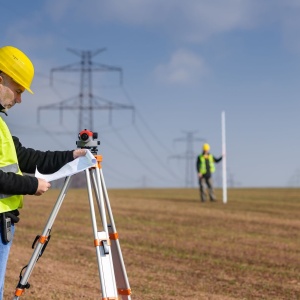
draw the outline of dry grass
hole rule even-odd
[[[215,300],[246,299],[300,299],[300,218],[300,194],[298,189],[233,189],[228,191],[228,203],[200,203],[197,189],[141,189],[139,190],[112,190],[108,191],[119,236],[124,259],[132,291],[132,300],[208,299]],[[53,227],[51,240],[45,252],[36,265],[29,279],[32,287],[20,298],[33,300],[38,299],[101,299],[101,294],[86,190],[69,190]],[[36,235],[41,234],[58,194],[59,190],[53,190],[41,197],[26,197],[21,221],[17,226],[17,230],[9,261],[6,280],[5,299],[12,299],[20,270],[30,259],[32,252],[31,245]],[[216,194],[220,197],[222,192],[218,190]]]

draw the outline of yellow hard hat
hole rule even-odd
[[[0,71],[2,71],[13,79],[17,83],[33,94],[32,90],[30,88],[31,83],[34,76],[34,66],[30,60],[23,52],[16,48],[11,46],[5,46],[0,49]]]
[[[210,145],[206,143],[203,145],[203,151],[209,151],[210,149]]]

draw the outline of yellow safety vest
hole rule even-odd
[[[207,172],[205,158],[203,154],[202,154],[199,156],[201,164],[199,172],[202,174],[206,174]],[[215,166],[214,162],[213,155],[209,154],[208,157],[209,162],[210,172],[211,173],[215,172]]]
[[[17,156],[16,151],[12,137],[10,132],[4,120],[0,116],[0,169],[4,172],[12,172],[17,174],[22,175],[22,173],[19,168]],[[0,214],[7,211],[11,211],[23,207],[23,195],[12,195],[4,194],[0,193]]]

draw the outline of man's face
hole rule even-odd
[[[3,73],[0,73],[0,103],[4,108],[9,109],[15,105],[17,103],[21,103],[21,94],[23,93],[25,89],[17,83],[12,80],[9,76]]]

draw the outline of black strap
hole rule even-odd
[[[11,219],[13,224],[14,223],[18,223],[20,219],[18,216],[20,215],[18,214],[20,214],[18,210],[14,210],[12,211],[6,212],[4,213],[6,217],[12,218]]]

